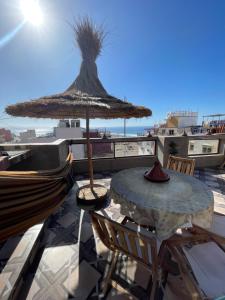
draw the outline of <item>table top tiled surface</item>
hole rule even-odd
[[[73,188],[68,195],[64,203],[55,214],[51,216],[48,225],[42,245],[34,260],[32,267],[28,270],[27,275],[24,279],[22,288],[18,299],[46,300],[77,299],[81,300],[90,299],[98,299],[101,282],[105,268],[109,266],[110,254],[98,238],[94,240],[93,231],[88,213],[79,209],[76,204],[75,194],[77,187],[87,183],[87,176],[76,176],[76,182]],[[113,287],[106,298],[115,300],[124,299],[147,299],[148,293],[147,294],[149,276],[148,272],[124,256],[119,259],[114,277],[118,281],[117,285],[113,280]],[[225,171],[205,169],[195,171],[195,177],[200,179],[208,185],[214,194],[215,206],[215,210],[225,213]],[[26,251],[26,245],[18,250],[19,256],[14,258],[14,267],[4,272],[7,261],[7,242],[0,246],[0,266],[5,285],[4,287],[0,285],[0,289],[6,288],[10,283],[17,266],[21,261],[23,251]],[[100,174],[96,174],[96,182],[103,184],[109,188],[110,183],[113,173],[105,172]],[[109,206],[105,210],[108,216],[116,220],[120,220],[121,218],[118,207],[111,202]],[[174,290],[169,290],[166,294],[166,299],[185,299],[184,295],[179,295],[180,291],[175,289],[177,296],[174,294]],[[171,286],[176,286],[177,278],[172,280]]]

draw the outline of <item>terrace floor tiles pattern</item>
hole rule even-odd
[[[65,201],[58,211],[49,218],[43,241],[35,258],[34,262],[23,279],[23,285],[20,293],[17,299],[42,300],[53,300],[76,299],[80,300],[91,299],[98,299],[100,287],[105,270],[109,265],[111,254],[98,238],[95,239],[89,214],[77,207],[75,196],[77,188],[87,183],[88,175],[78,175],[73,188],[68,195]],[[126,256],[120,256],[113,277],[118,283],[112,281],[113,285],[105,299],[145,299],[149,298],[149,272],[137,265],[132,263]],[[195,176],[207,184],[213,192],[215,201],[215,209],[225,213],[225,170],[195,170]],[[10,283],[11,274],[15,269],[9,271],[4,269],[4,264],[7,265],[11,258],[7,257],[10,249],[9,241],[6,242],[0,246],[0,264],[2,272],[0,276],[4,276],[4,281],[0,282],[0,290],[2,290],[1,282]],[[119,211],[119,207],[112,202],[109,205],[103,212],[114,220],[120,221],[122,218]],[[109,189],[111,177],[114,173],[104,172],[99,174],[95,174],[96,182],[103,184]],[[170,300],[174,291],[168,290],[165,298]],[[26,247],[21,246],[18,252],[21,258]],[[11,248],[16,247],[14,244]]]
[[[37,224],[26,231],[26,234],[13,237],[9,239],[5,242],[0,245],[0,299],[7,299],[12,292],[14,288],[15,284],[19,284],[20,276],[26,263],[32,248],[35,249],[35,244],[43,228],[43,224]]]

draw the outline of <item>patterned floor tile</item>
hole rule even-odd
[[[62,227],[66,228],[73,224],[75,225],[75,221],[76,221],[74,216],[73,214],[69,212],[69,213],[64,214],[62,217],[57,220],[57,221]]]
[[[40,271],[43,272],[51,272],[53,276],[60,270],[63,269],[65,270],[70,267],[74,264],[77,264],[79,259],[79,252],[78,245],[61,245],[63,246],[59,246],[46,248],[44,252],[41,260]]]
[[[102,242],[99,237],[97,237],[95,238],[96,248],[96,252],[99,257],[103,260],[108,261],[110,261],[110,257],[108,249]]]
[[[81,227],[80,234],[80,238],[81,242],[85,243],[86,242],[93,236],[93,229],[91,224],[89,223],[91,222],[83,222]],[[79,228],[78,226],[75,230],[75,235],[78,236],[79,234]]]
[[[7,240],[2,247],[0,253],[0,259],[1,261],[6,259],[9,260],[13,252],[16,248],[19,243],[20,239],[21,241],[22,236],[16,236]]]
[[[131,259],[124,259],[123,262],[122,267],[118,266],[119,272],[120,273],[119,275],[127,281],[137,285],[143,288],[143,289],[147,289],[150,279],[150,272],[146,270],[147,269],[133,260]]]
[[[135,296],[131,294],[117,283],[113,282],[113,287],[109,293],[107,297],[107,300],[139,300]]]
[[[218,188],[219,188],[219,183],[216,181],[210,181],[206,180],[205,182],[209,187]]]
[[[4,299],[10,293],[12,289],[12,285],[10,281],[11,275],[12,277],[12,272],[6,272],[8,271],[1,273],[0,284],[0,299]]]
[[[71,295],[76,299],[87,299],[88,296],[95,287],[96,287],[101,276],[101,274],[96,270],[92,267],[85,260],[80,263],[79,267],[76,268],[64,282],[63,284],[65,288],[69,293]]]
[[[16,283],[21,277],[23,271],[24,265],[28,263],[28,258],[31,259],[30,255],[31,251],[35,248],[35,244],[43,228],[43,224],[37,224],[29,229],[23,236],[16,236],[9,239],[2,245],[0,253],[1,267],[0,280],[0,284],[3,288],[0,291],[0,299],[4,300],[8,298]]]
[[[32,285],[32,289],[30,291],[29,295],[27,296],[27,300],[31,300],[34,299],[35,295],[39,293],[37,292],[39,292],[41,288],[38,284],[36,280],[34,278]]]

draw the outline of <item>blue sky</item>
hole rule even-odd
[[[128,125],[138,126],[143,125],[149,126],[164,118],[168,111],[179,110],[191,110],[198,111],[200,115],[214,113],[225,113],[225,0],[219,0],[80,0],[40,0],[40,5],[44,13],[44,23],[39,29],[28,23],[21,25],[23,17],[19,8],[21,0],[0,0],[0,127],[45,127],[54,125],[56,121],[15,118],[8,118],[2,113],[6,105],[20,101],[64,91],[74,79],[78,73],[81,60],[79,51],[75,46],[73,34],[69,24],[76,18],[88,15],[98,24],[103,23],[108,33],[102,55],[97,61],[100,79],[108,92],[121,98],[125,97],[130,101],[136,104],[144,105],[152,109],[154,115],[148,119],[137,120],[133,119],[128,121]],[[101,120],[91,121],[91,126],[119,126],[123,124],[122,120],[107,121]],[[10,41],[5,41],[7,34],[17,31]]]

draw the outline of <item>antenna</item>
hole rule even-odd
[[[124,118],[124,137],[126,137],[126,118]],[[124,98],[124,102],[126,102],[127,101],[125,96]]]

